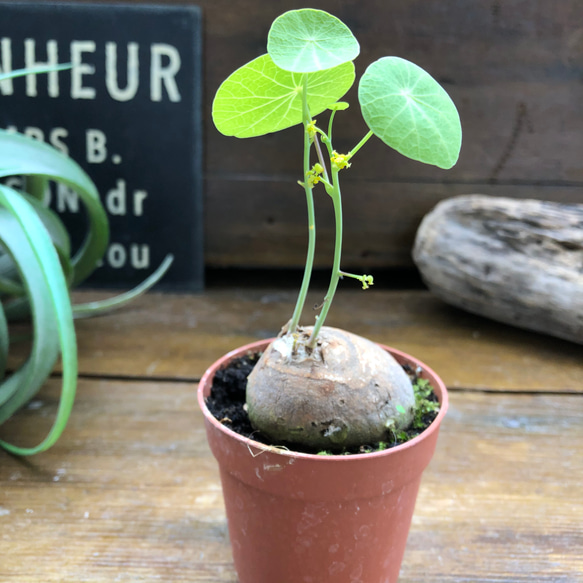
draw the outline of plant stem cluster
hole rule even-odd
[[[308,212],[308,248],[303,280],[289,328],[290,333],[296,333],[307,295],[313,267],[315,249],[316,235],[313,189],[318,183],[322,183],[333,204],[335,220],[335,240],[333,266],[329,286],[322,305],[322,310],[315,323],[308,345],[313,348],[316,344],[319,332],[325,321],[340,279],[350,277],[361,282],[363,289],[368,289],[373,283],[373,277],[369,275],[358,275],[345,272],[340,269],[341,261],[343,229],[342,202],[339,175],[340,171],[351,166],[350,160],[372,136],[373,132],[369,131],[357,145],[347,154],[338,153],[333,147],[332,138],[332,130],[336,109],[332,106],[327,133],[316,125],[316,121],[310,115],[308,105],[308,75],[304,75],[301,95],[303,107],[304,145],[303,170],[304,181],[299,183],[305,190]],[[316,164],[311,165],[311,149],[313,145],[318,159]],[[320,142],[325,145],[328,153],[326,160]]]

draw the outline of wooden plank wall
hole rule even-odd
[[[378,141],[368,144],[345,176],[344,191],[346,214],[344,261],[346,267],[375,268],[411,265],[410,252],[416,228],[423,215],[441,199],[460,194],[478,193],[582,203],[583,167],[583,8],[579,0],[438,0],[326,0],[271,2],[256,0],[194,0],[204,10],[205,127],[205,254],[208,267],[297,267],[303,265],[306,243],[305,198],[296,184],[301,172],[300,131],[297,127],[268,137],[240,140],[220,136],[210,121],[211,100],[221,81],[234,69],[264,52],[270,22],[284,10],[309,6],[330,11],[351,26],[363,49],[355,64],[360,75],[369,63],[384,55],[397,55],[413,61],[430,71],[447,89],[459,108],[465,135],[460,162],[449,172],[405,160]],[[330,204],[322,190],[316,202],[319,222],[317,266],[329,265],[333,239],[333,224]],[[338,150],[349,150],[365,132],[353,88],[347,97],[354,107],[341,115],[347,124],[336,129]]]

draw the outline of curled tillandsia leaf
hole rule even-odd
[[[0,81],[13,78],[36,74],[53,72],[67,70],[72,68],[72,64],[65,64],[33,67],[0,73]]]
[[[24,448],[0,441],[0,445],[6,450],[19,455],[31,455],[45,450],[56,442],[65,427],[71,411],[75,395],[77,375],[77,351],[72,312],[67,285],[57,254],[47,231],[31,205],[15,191],[5,186],[0,186],[0,205],[6,210],[0,228],[3,244],[20,269],[33,311],[34,340],[30,356],[23,365],[0,385],[0,424],[8,418],[34,395],[49,375],[60,353],[63,367],[62,390],[56,419],[46,438],[34,448]]]
[[[59,182],[75,191],[86,208],[88,220],[88,230],[83,244],[72,259],[74,270],[71,284],[75,285],[85,280],[95,269],[106,250],[109,237],[109,229],[107,216],[99,198],[97,189],[87,174],[74,161],[52,147],[22,135],[0,130],[0,178],[18,175],[41,177]]]
[[[125,304],[150,288],[163,276],[172,262],[172,256],[168,256],[154,273],[132,290],[107,300],[75,306],[71,304],[70,289],[87,278],[98,266],[107,248],[109,237],[108,219],[93,181],[72,159],[45,144],[19,134],[0,130],[0,178],[19,175],[25,177],[25,192],[0,184],[0,424],[6,421],[35,395],[47,379],[60,355],[62,366],[62,388],[56,417],[46,437],[34,447],[22,447],[0,440],[0,447],[18,455],[32,455],[48,449],[58,440],[66,425],[74,402],[77,380],[77,347],[73,319],[102,313]],[[69,235],[59,216],[46,205],[44,194],[50,180],[71,188],[85,206],[88,225],[85,239],[73,256]],[[8,321],[26,318],[31,320],[32,340],[29,356],[19,368],[7,376],[5,372],[11,338]],[[0,81],[13,77],[42,72],[54,72],[67,69],[69,65],[19,70],[0,74]]]
[[[8,419],[37,393],[50,374],[60,354],[62,362],[63,385],[56,419],[46,438],[34,447],[18,447],[0,440],[0,446],[16,455],[32,455],[45,450],[55,443],[66,426],[73,404],[77,379],[77,352],[73,318],[95,315],[123,305],[153,286],[164,274],[172,262],[172,256],[167,257],[155,273],[131,291],[105,301],[73,307],[70,300],[69,289],[74,281],[74,263],[70,256],[71,249],[68,235],[58,216],[34,197],[0,185],[0,243],[3,253],[0,264],[0,291],[2,298],[0,317],[0,373],[4,371],[9,342],[9,329],[5,319],[20,319],[32,316],[32,349],[26,362],[0,384],[0,425]],[[92,239],[92,245],[101,245],[101,238],[107,234],[107,228]],[[99,209],[101,204],[98,198],[93,201],[93,209]],[[90,247],[86,255],[100,258]],[[67,164],[75,164],[68,159]]]
[[[88,318],[97,315],[101,315],[115,309],[117,309],[128,303],[154,286],[163,276],[172,264],[174,257],[169,254],[152,274],[136,287],[129,291],[108,299],[73,305],[73,313],[75,319]]]

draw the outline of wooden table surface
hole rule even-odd
[[[0,452],[0,581],[19,583],[141,581],[235,583],[217,467],[206,443],[201,413],[196,409],[196,382],[213,359],[245,342],[274,335],[293,309],[294,294],[284,289],[212,289],[200,295],[150,295],[114,314],[78,323],[81,376],[73,416],[60,442],[48,452],[22,460]],[[574,583],[583,580],[583,347],[508,327],[449,308],[425,292],[341,291],[330,316],[330,323],[415,354],[440,373],[451,390],[451,408],[442,428],[437,453],[424,475],[399,583],[508,583],[513,582]],[[28,407],[0,428],[0,438],[24,445],[35,445],[49,428],[58,400],[60,379],[57,373]],[[75,298],[83,300],[103,294],[82,293]],[[22,347],[12,363],[26,354]]]

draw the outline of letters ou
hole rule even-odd
[[[124,246],[118,243],[114,243],[109,246],[107,254],[107,258],[108,262],[113,268],[117,269],[121,268],[125,265],[127,258],[127,254]]]
[[[135,269],[147,269],[150,265],[150,247],[146,244],[139,245],[132,242],[130,246],[130,265]],[[109,247],[107,253],[107,261],[112,268],[117,269],[123,268],[126,264],[128,259],[128,253],[125,247],[119,243],[112,243]]]
[[[131,264],[133,268],[138,269],[148,269],[150,263],[149,245],[142,245],[132,244],[130,249],[131,259]]]

